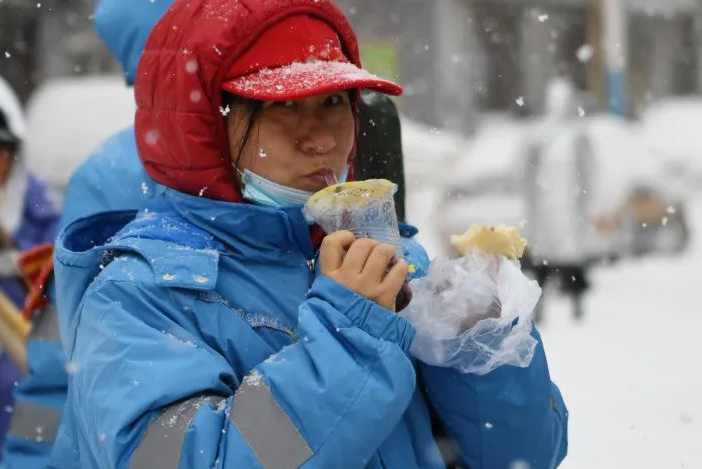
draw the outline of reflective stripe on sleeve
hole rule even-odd
[[[38,442],[53,443],[56,437],[62,414],[60,410],[53,408],[25,402],[17,402],[14,407],[12,418],[8,434],[14,437],[22,438]]]
[[[260,462],[265,469],[291,469],[298,468],[314,454],[295,426],[276,401],[270,389],[259,372],[254,371],[244,379],[243,385],[236,392],[230,418],[257,457]]]
[[[200,407],[206,403],[212,403],[217,406],[225,398],[218,396],[199,396],[172,405],[164,409],[159,417],[150,423],[145,435],[136,450],[131,460],[130,469],[177,469],[186,432]]]

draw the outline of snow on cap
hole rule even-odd
[[[232,65],[222,85],[222,89],[242,97],[266,101],[298,99],[324,93],[357,88],[367,88],[391,95],[400,95],[403,89],[397,84],[380,78],[358,67],[349,61],[344,53],[337,33],[324,21],[305,15],[296,15],[277,23],[260,36],[256,42]]]

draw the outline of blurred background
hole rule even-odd
[[[451,255],[448,235],[464,232],[471,223],[517,224],[531,244],[523,267],[541,283],[545,293],[536,313],[548,352],[553,380],[560,386],[571,412],[570,451],[563,468],[701,468],[702,460],[702,341],[698,340],[702,324],[702,162],[702,0],[337,0],[359,35],[364,65],[373,72],[400,81],[406,93],[395,101],[401,114],[408,221],[420,228],[420,238],[432,257]],[[60,195],[72,170],[105,138],[131,123],[134,100],[109,53],[91,27],[92,0],[0,0],[0,75],[21,97],[28,122],[23,155],[28,166]]]

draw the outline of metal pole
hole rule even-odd
[[[603,20],[603,47],[605,54],[608,96],[608,106],[611,113],[622,116],[626,115],[628,110],[627,87],[627,52],[628,48],[627,39],[627,12],[625,0],[601,0]]]

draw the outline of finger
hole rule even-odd
[[[379,242],[369,238],[362,238],[355,241],[348,250],[343,262],[342,269],[348,269],[350,272],[361,273],[366,262],[371,252]]]
[[[363,269],[363,275],[378,281],[379,284],[385,276],[389,265],[395,256],[395,250],[391,245],[385,244],[379,244],[373,248],[367,260]]]
[[[320,266],[320,270],[324,273],[336,270],[340,268],[342,264],[347,251],[357,238],[349,231],[338,231],[328,235],[324,238],[320,247],[320,253],[319,258]]]
[[[409,269],[408,268],[408,264],[401,258],[390,270],[382,282],[382,286],[388,288],[396,296],[405,281],[406,281]]]

